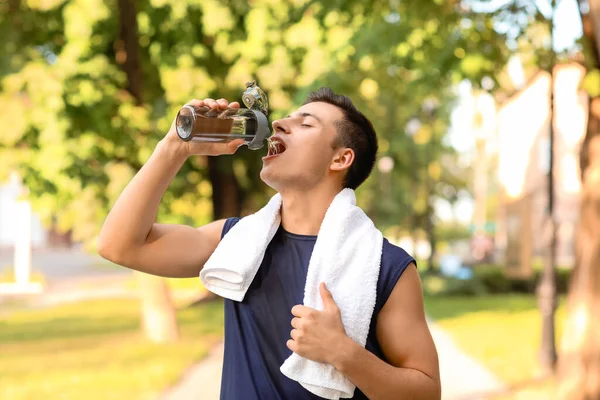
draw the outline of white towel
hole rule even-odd
[[[268,204],[256,213],[243,218],[225,235],[200,272],[200,278],[207,289],[222,297],[237,301],[242,301],[262,262],[266,248],[277,231],[280,224],[281,195],[277,193],[268,203]]]
[[[346,334],[360,345],[365,346],[376,299],[376,291],[382,252],[383,236],[366,215],[356,204],[354,190],[344,189],[334,199],[328,209],[319,231],[309,264],[304,295],[304,306],[324,310],[319,288],[320,283],[325,282],[340,310]],[[280,221],[281,196],[277,193],[265,207],[256,213],[241,219],[225,236],[200,273],[200,277],[206,288],[221,296],[238,301],[242,300],[262,261],[266,248],[279,227]],[[293,353],[281,366],[281,372],[289,378],[295,380],[312,393],[327,399],[352,398],[356,386],[331,365],[312,361]]]

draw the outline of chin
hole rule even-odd
[[[276,190],[278,185],[276,183],[277,179],[273,176],[273,171],[269,171],[268,166],[267,168],[263,167],[259,175],[261,180],[267,185],[272,188]]]
[[[263,167],[260,173],[260,178],[266,185],[279,192],[280,191],[288,184],[294,180],[289,176],[284,176],[279,170],[268,168]]]

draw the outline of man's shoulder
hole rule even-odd
[[[393,244],[388,240],[384,238],[378,281],[378,289],[377,310],[381,310],[385,304],[401,276],[410,264],[415,262],[414,258],[400,246]]]
[[[384,238],[382,252],[382,263],[388,263],[392,265],[400,268],[404,268],[412,262],[416,263],[413,257],[405,250],[401,247],[392,243],[386,238]]]
[[[237,223],[242,219],[238,217],[230,217],[225,220],[225,221],[221,234],[221,238],[223,238],[228,231]]]

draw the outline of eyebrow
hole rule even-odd
[[[315,119],[320,123],[322,123],[322,121],[315,115],[311,113],[305,112],[301,113],[298,113],[297,116],[302,117],[311,117]],[[285,118],[289,118],[293,116],[289,115]]]

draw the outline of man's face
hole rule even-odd
[[[273,136],[274,150],[270,150],[267,156],[263,157],[263,167],[260,175],[262,180],[271,187],[279,191],[285,188],[309,189],[319,184],[331,172],[329,168],[336,152],[332,147],[337,135],[335,121],[343,119],[343,113],[338,107],[324,102],[312,102],[301,107],[287,117],[273,122],[274,135]]]

